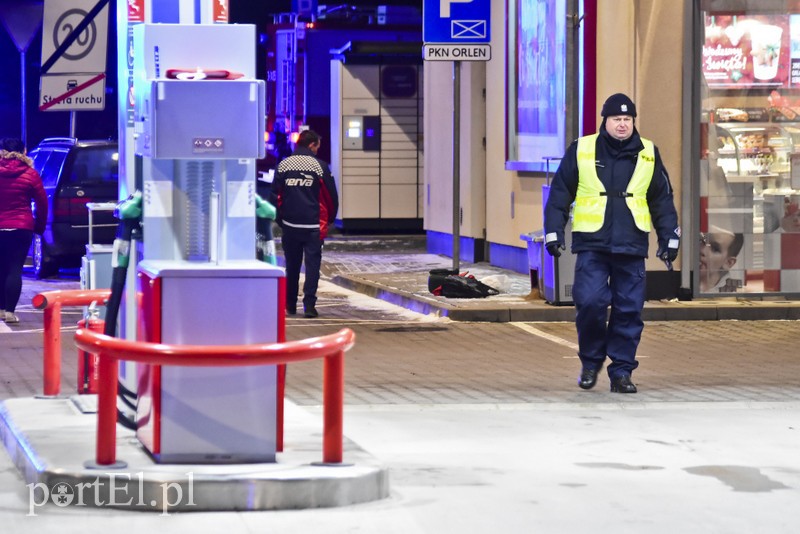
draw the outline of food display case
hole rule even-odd
[[[724,122],[716,124],[719,147],[717,151],[718,164],[725,173],[728,182],[742,182],[751,183],[755,194],[759,195],[765,191],[792,189],[791,165],[796,146],[800,148],[800,122],[795,125],[765,122]]]
[[[800,291],[800,273],[794,265],[800,261],[800,254],[793,252],[795,242],[800,236],[800,222],[794,225],[792,215],[798,211],[796,204],[800,196],[800,111],[783,104],[787,101],[774,92],[770,97],[750,95],[739,100],[753,102],[757,100],[771,104],[767,107],[721,107],[707,111],[707,143],[701,189],[701,240],[716,234],[716,239],[729,240],[719,236],[726,234],[739,243],[728,257],[721,257],[718,269],[724,272],[724,284],[721,275],[713,284],[700,282],[701,293],[748,293],[791,292]],[[705,269],[709,271],[716,250],[705,242],[701,252],[699,269],[702,277]],[[718,246],[722,251],[724,256],[725,246]]]

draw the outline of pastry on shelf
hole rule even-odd
[[[749,118],[749,114],[745,111],[740,109],[732,108],[720,108],[715,111],[720,121],[724,122],[735,121],[742,122],[746,122]]]

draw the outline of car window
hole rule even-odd
[[[40,171],[39,171],[45,187],[54,187],[56,184],[67,153],[63,151],[51,151],[49,157],[43,165]]]
[[[32,158],[34,168],[41,174],[42,169],[50,153],[50,151],[36,149],[27,154]]]
[[[117,150],[113,147],[87,147],[76,151],[75,158],[73,165],[71,174],[67,179],[69,183],[78,183],[82,184],[99,183],[110,183],[117,184],[118,180],[118,155]]]
[[[43,173],[43,169],[52,151],[48,150],[38,150],[38,149],[31,152],[29,155],[33,161],[33,165],[41,177],[45,187],[54,187],[57,179],[57,174],[50,176],[48,180]]]

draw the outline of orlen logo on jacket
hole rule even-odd
[[[304,178],[287,178],[285,182],[286,186],[304,186],[308,187],[312,186],[314,181],[312,175],[301,173]]]

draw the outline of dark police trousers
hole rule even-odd
[[[630,375],[638,366],[635,356],[643,328],[641,316],[645,298],[645,261],[642,257],[593,251],[577,252],[573,293],[573,298],[576,308],[576,323],[579,345],[579,356],[584,367],[591,369],[600,369],[607,355],[612,361],[608,368],[609,377],[614,378],[623,375]],[[611,305],[611,312],[607,322],[607,310]]]
[[[282,244],[286,265],[286,307],[291,310],[296,308],[299,289],[299,277],[302,263],[305,263],[305,280],[303,288],[303,304],[306,309],[314,307],[317,299],[316,295],[320,276],[322,245],[319,229],[302,229],[294,228],[283,225]]]

